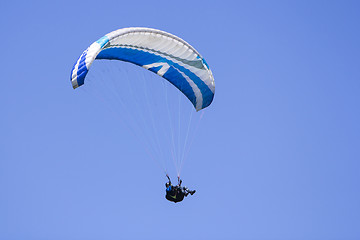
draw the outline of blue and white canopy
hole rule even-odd
[[[76,62],[71,72],[71,81],[74,89],[84,84],[86,75],[91,65],[95,59],[101,59],[120,60],[136,64],[153,72],[166,79],[181,91],[192,103],[196,109],[198,111],[210,105],[214,97],[215,87],[214,79],[212,73],[204,59],[193,47],[183,40],[169,33],[155,29],[135,27],[133,28],[125,28],[114,31],[101,38],[85,50]]]

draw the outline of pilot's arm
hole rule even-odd
[[[168,177],[169,183],[171,186],[171,181],[169,176],[168,175],[167,173],[166,175],[167,179]]]

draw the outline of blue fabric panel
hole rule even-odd
[[[194,93],[190,85],[182,75],[175,69],[178,69],[185,74],[197,85],[201,92],[203,96],[203,104],[202,108],[208,107],[212,101],[214,95],[208,87],[199,77],[189,70],[176,63],[172,61],[162,57],[156,54],[147,52],[141,50],[126,48],[122,48],[119,47],[115,48],[107,48],[101,51],[95,59],[115,59],[133,63],[140,66],[156,63],[166,63],[170,65],[169,70],[162,76],[166,79],[181,91],[192,102],[195,107],[196,105],[196,98]],[[148,70],[150,70],[157,73],[161,68],[153,68]]]
[[[78,68],[77,74],[77,78],[78,86],[80,86],[84,84],[84,80],[86,75],[88,71],[87,66],[86,68],[85,58],[86,60],[87,51],[85,51],[81,57]]]
[[[103,36],[103,37],[96,41],[101,47],[102,48],[109,42],[109,38],[107,36]]]
[[[78,81],[78,86],[80,86],[84,84],[84,80],[88,71],[87,72],[87,68],[86,70],[80,73],[80,75],[78,72],[77,83]]]
[[[149,70],[155,73],[156,73],[163,67],[161,66],[157,66],[159,67],[154,67],[147,69]]]

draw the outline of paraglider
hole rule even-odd
[[[203,57],[189,44],[180,38],[169,33],[156,29],[140,27],[133,27],[120,29],[107,34],[89,46],[81,55],[75,63],[72,69],[70,78],[73,88],[75,89],[85,84],[87,75],[91,66],[95,60],[99,59],[112,60],[119,60],[137,65],[155,73],[165,79],[178,89],[192,104],[197,112],[209,106],[213,101],[215,90],[215,82],[211,70]],[[195,192],[181,186],[181,181],[179,177],[179,185],[172,186],[170,179],[167,174],[169,181],[167,184],[167,199],[174,202],[179,202],[190,193],[192,196]],[[181,156],[186,155],[180,153]],[[182,159],[185,157],[178,157]]]
[[[181,187],[182,181],[179,176],[178,179],[178,184],[175,186],[172,185],[170,178],[167,174],[166,177],[168,178],[168,182],[165,184],[166,188],[166,194],[165,196],[167,200],[171,201],[176,203],[182,201],[186,196],[187,198],[188,194],[192,195],[197,191],[195,190],[190,190],[186,187]]]

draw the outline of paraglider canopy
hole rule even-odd
[[[134,27],[120,29],[107,34],[89,46],[82,54],[76,62],[71,71],[71,81],[74,89],[84,84],[86,76],[90,67],[95,59],[100,59],[119,60],[132,63],[138,65],[151,71],[166,79],[177,88],[190,100],[197,111],[198,111],[210,105],[214,97],[215,87],[214,79],[212,73],[203,57],[189,44],[183,40],[169,33],[155,29],[147,28]]]

